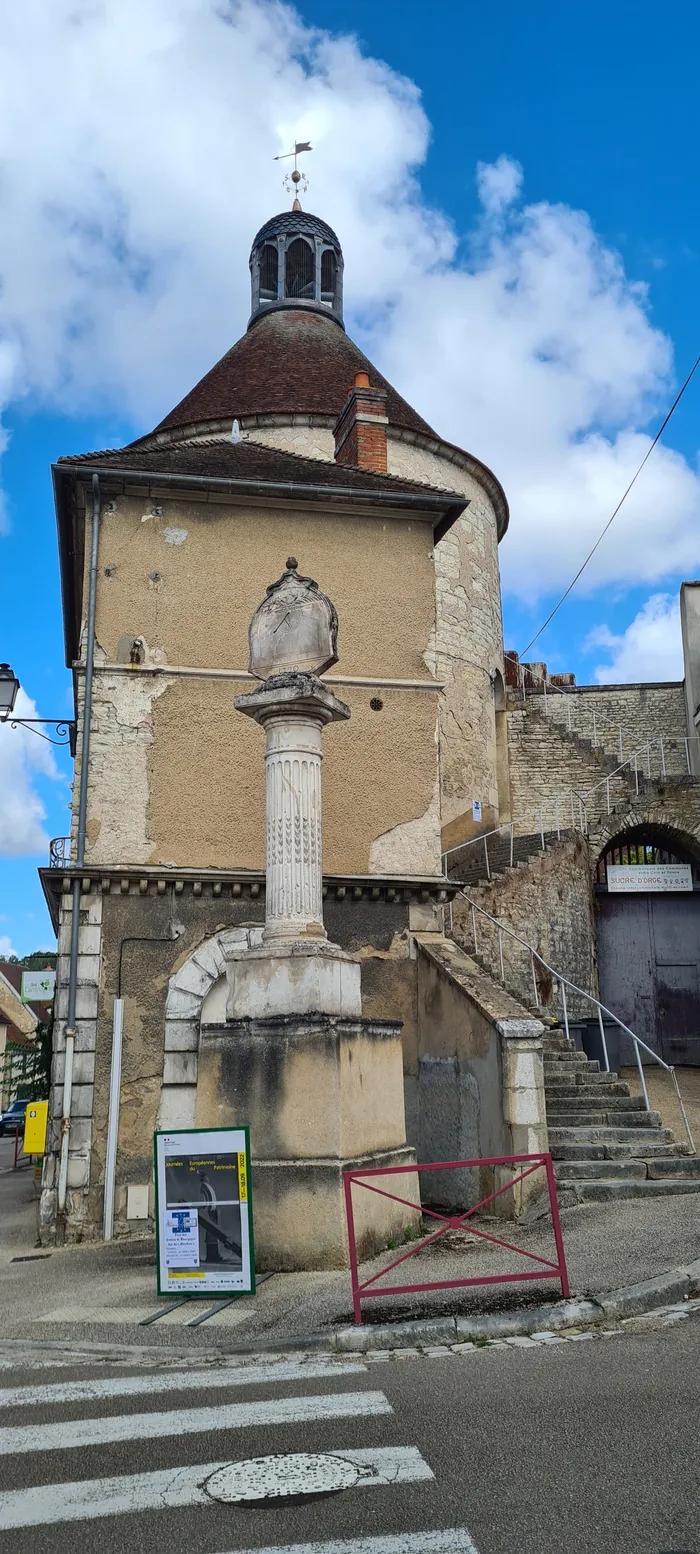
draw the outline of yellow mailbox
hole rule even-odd
[[[29,1103],[25,1115],[24,1152],[29,1155],[43,1155],[45,1150],[48,1114],[48,1100],[37,1100]]]

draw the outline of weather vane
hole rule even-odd
[[[282,160],[294,157],[294,169],[284,177],[284,185],[289,192],[294,192],[293,210],[300,210],[301,206],[298,197],[300,185],[302,192],[306,192],[308,185],[308,181],[304,173],[299,170],[297,163],[298,156],[302,153],[310,152],[313,148],[309,142],[295,142],[293,149],[288,153],[281,154],[275,157],[274,160]]]

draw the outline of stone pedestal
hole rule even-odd
[[[348,1262],[343,1179],[344,1170],[415,1164],[414,1151],[406,1146],[403,1101],[402,1049],[399,1023],[308,1014],[227,1020],[225,1025],[202,1028],[197,1093],[197,1125],[220,1126],[245,1120],[250,1124],[255,1222],[256,1267],[260,1270],[343,1268]],[[353,1201],[359,1257],[367,1257],[420,1225],[418,1180],[414,1172],[388,1178],[387,1189],[417,1206],[409,1209],[366,1189],[353,1189]]]

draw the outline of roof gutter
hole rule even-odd
[[[81,479],[96,476],[102,481],[136,482],[150,486],[190,489],[205,489],[229,491],[233,494],[263,496],[270,494],[291,500],[321,500],[328,499],[404,507],[441,514],[441,522],[436,525],[444,532],[466,508],[469,499],[454,495],[443,495],[427,488],[424,492],[400,490],[395,491],[349,486],[319,485],[288,481],[255,480],[182,474],[103,466],[93,468],[87,464],[67,464],[53,465],[53,473],[57,478],[65,474]]]

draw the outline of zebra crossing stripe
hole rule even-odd
[[[92,1402],[161,1392],[219,1388],[320,1379],[367,1372],[366,1365],[356,1362],[310,1361],[306,1362],[271,1362],[254,1365],[205,1369],[97,1379],[0,1389],[0,1408],[33,1406],[54,1407],[87,1401]]]
[[[282,1546],[270,1546],[253,1550],[231,1551],[231,1554],[479,1554],[477,1549],[466,1528],[451,1528],[394,1535],[384,1535]]]
[[[131,1475],[58,1484],[51,1483],[0,1494],[0,1532],[41,1525],[102,1518],[130,1513],[216,1504],[203,1487],[210,1476],[228,1466],[228,1460],[217,1462]],[[393,1485],[434,1479],[432,1472],[416,1447],[395,1447],[345,1449],[334,1448],[334,1455],[349,1459],[368,1474],[357,1482],[356,1488]],[[471,1553],[472,1545],[454,1545],[455,1551]],[[399,1554],[406,1548],[403,1542]]]
[[[100,1445],[217,1430],[248,1428],[258,1426],[306,1423],[337,1418],[389,1414],[394,1411],[381,1391],[366,1391],[271,1399],[210,1407],[91,1418],[0,1429],[0,1456],[27,1453],[41,1454],[48,1451]]]

